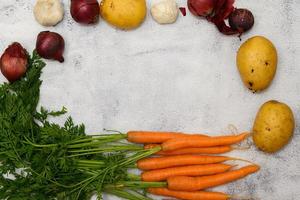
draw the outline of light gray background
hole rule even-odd
[[[249,8],[255,16],[255,25],[250,32],[242,36],[243,41],[254,35],[263,35],[271,39],[277,48],[279,57],[277,74],[270,88],[259,94],[253,94],[244,87],[240,79],[235,63],[236,52],[241,43],[237,37],[230,37],[220,34],[212,24],[194,17],[189,12],[185,18],[181,14],[176,23],[171,25],[157,25],[148,12],[146,22],[135,31],[121,31],[111,27],[101,19],[96,26],[82,26],[72,20],[69,13],[69,0],[63,0],[66,12],[64,21],[54,28],[45,28],[35,22],[32,12],[34,0],[0,0],[0,50],[3,51],[12,41],[19,41],[30,51],[34,50],[37,33],[44,30],[56,31],[64,36],[66,43],[65,64],[48,61],[42,77],[44,81],[41,93],[41,104],[53,109],[58,109],[62,106],[66,106],[76,122],[86,123],[87,132],[94,133],[106,128],[124,131],[135,129],[203,132],[213,135],[231,133],[227,126],[233,123],[240,131],[250,130],[257,111],[261,104],[270,99],[280,100],[290,105],[294,112],[298,124],[300,119],[300,11],[300,0],[270,0],[258,1],[237,0],[236,6]],[[251,160],[262,165],[262,170],[255,175],[215,190],[244,195],[252,195],[263,200],[300,200],[300,137],[299,128],[297,124],[294,138],[288,146],[277,154],[267,155],[253,148],[245,152],[237,151],[230,154]],[[185,0],[177,0],[179,6],[185,6]],[[0,82],[5,80],[1,75]]]

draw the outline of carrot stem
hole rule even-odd
[[[134,181],[141,181],[141,177],[139,175],[133,174],[128,174],[127,177],[129,180]]]
[[[69,145],[74,144],[89,142],[94,141],[107,140],[116,141],[122,139],[126,139],[127,135],[125,134],[99,134],[101,135],[86,136],[90,138],[81,139],[77,139],[72,141],[68,143]]]
[[[152,188],[161,187],[165,187],[167,186],[167,182],[153,182],[137,181],[121,181],[123,182],[118,182],[116,185],[116,187],[122,187],[138,189],[146,189],[152,187]]]
[[[137,200],[152,200],[151,198],[144,196],[136,192],[132,191],[128,191],[124,189],[112,188],[111,189],[107,188],[107,189],[103,190],[107,193],[120,197],[124,199]]]

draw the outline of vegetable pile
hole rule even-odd
[[[0,59],[0,70],[9,83],[0,84],[0,200],[29,200],[33,199],[72,200],[87,200],[96,195],[100,200],[105,192],[128,200],[152,200],[147,194],[151,194],[187,200],[218,200],[239,199],[235,195],[209,190],[205,190],[241,179],[260,170],[259,166],[247,160],[223,155],[219,155],[238,149],[235,145],[247,139],[251,134],[246,132],[235,135],[210,137],[209,135],[168,132],[132,131],[125,133],[114,131],[114,134],[86,134],[84,124],[76,125],[69,116],[63,125],[50,122],[48,117],[58,117],[67,113],[66,108],[56,111],[48,110],[44,107],[38,108],[41,82],[40,77],[45,64],[40,58],[51,59],[64,62],[65,41],[59,33],[44,31],[37,36],[36,48],[31,57],[21,44],[14,42],[5,50]],[[100,15],[109,23],[120,29],[133,29],[141,25],[147,14],[146,0],[102,0],[100,6],[97,0],[71,0],[70,12],[75,21],[82,24],[93,24],[97,22]],[[280,150],[291,140],[295,127],[295,119],[292,111],[287,104],[272,100],[262,105],[255,119],[252,137],[256,146],[264,152],[272,153]],[[245,42],[238,51],[237,65],[244,83],[253,92],[260,91],[268,87],[274,77],[277,66],[277,52],[272,43],[264,37],[257,36]],[[252,28],[255,20],[250,10],[233,7],[234,0],[187,0],[188,7],[192,14],[202,17],[215,24],[221,33],[228,35],[241,34]],[[34,8],[34,14],[37,21],[43,26],[54,26],[62,20],[64,15],[63,4],[58,0],[38,0]],[[185,8],[179,8],[174,0],[164,0],[152,6],[151,13],[154,19],[161,24],[175,23],[179,9],[185,17],[186,13]],[[224,163],[227,161],[242,161],[250,164],[246,166],[240,166]],[[130,173],[129,169],[140,169],[141,175]]]
[[[24,200],[35,199],[66,199],[79,200],[89,199],[96,194],[100,200],[103,193],[107,193],[131,200],[152,200],[144,192],[166,196],[185,199],[230,199],[231,196],[223,193],[203,191],[206,189],[240,179],[259,170],[259,166],[253,164],[235,170],[233,165],[221,163],[230,160],[246,160],[224,156],[211,155],[213,154],[229,152],[233,149],[232,145],[239,143],[249,136],[248,132],[238,135],[213,137],[197,134],[192,135],[181,133],[133,131],[126,133],[116,132],[112,134],[86,135],[84,125],[75,125],[71,117],[67,119],[63,126],[49,121],[48,117],[57,117],[66,113],[67,109],[63,108],[59,111],[51,111],[42,107],[37,110],[39,100],[41,81],[40,76],[45,65],[35,50],[31,57],[25,54],[27,72],[17,80],[10,83],[3,83],[0,87],[0,174],[0,199],[20,199]],[[131,174],[127,169],[137,168],[144,171],[141,175]],[[18,43],[14,43],[17,49],[13,53],[23,53],[27,51]],[[8,57],[8,62],[15,57]],[[5,50],[4,56],[10,52]]]
[[[241,34],[252,28],[254,22],[254,18],[252,14],[249,10],[245,9],[238,9],[234,8],[233,3],[234,5],[234,0],[188,0],[188,7],[191,13],[196,16],[205,17],[209,21],[215,24],[220,32],[226,35]],[[229,27],[224,21],[229,18]]]
[[[98,0],[71,0],[70,7],[70,12],[72,17],[76,22],[87,25],[94,24],[99,21],[99,15],[107,22],[115,27],[124,30],[129,30],[134,29],[141,25],[146,17],[147,9],[146,0],[102,0],[99,4]],[[209,21],[215,24],[220,32],[226,35],[241,34],[251,29],[254,23],[254,17],[249,9],[238,9],[233,6],[235,0],[187,0],[187,5],[190,12],[196,16],[204,17]],[[58,0],[38,0],[34,8],[34,15],[37,22],[44,26],[55,26],[63,19],[64,15],[63,4]],[[150,9],[152,17],[158,24],[169,24],[174,23],[177,19],[179,11],[181,11],[182,15],[186,17],[186,11],[184,7],[178,7],[175,0],[162,0],[153,4]],[[229,27],[225,22],[228,18]]]

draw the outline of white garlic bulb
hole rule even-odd
[[[176,20],[178,16],[178,8],[176,3],[175,0],[163,0],[151,6],[151,14],[154,20],[158,23],[163,24],[167,24],[174,23]]]
[[[60,0],[37,0],[36,4],[34,8],[34,15],[37,22],[44,26],[54,26],[60,22],[63,18],[64,14],[64,11],[63,6]]]

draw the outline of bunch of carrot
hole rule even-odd
[[[260,166],[252,164],[238,169],[233,169],[234,166],[222,163],[229,160],[246,160],[225,156],[219,156],[211,154],[220,154],[228,152],[233,149],[232,145],[239,143],[248,137],[250,133],[242,133],[238,135],[211,137],[204,135],[196,134],[192,135],[183,133],[165,132],[132,131],[127,133],[127,140],[134,143],[144,144],[145,149],[157,148],[160,147],[160,151],[158,151],[154,157],[144,158],[137,162],[137,167],[143,171],[141,175],[141,180],[147,182],[164,182],[167,187],[153,188],[148,188],[148,192],[153,194],[187,200],[225,200],[233,198],[230,195],[219,192],[204,191],[205,189],[225,184],[242,178],[259,170]]]

